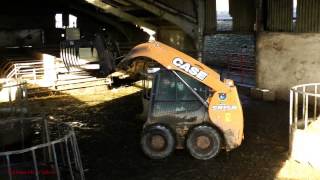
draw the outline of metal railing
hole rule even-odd
[[[0,121],[0,125],[5,131],[0,132],[1,136],[0,140],[5,140],[7,141],[0,141],[0,148],[2,148],[2,152],[0,152],[0,179],[35,179],[37,180],[42,179],[73,180],[77,179],[84,180],[85,178],[77,142],[73,128],[69,125],[64,123],[56,123],[48,121],[46,118],[38,117],[34,117],[32,118],[22,118],[12,119],[5,121]],[[7,140],[10,137],[10,141]]]
[[[6,70],[3,73],[4,76],[8,79],[12,79],[12,78],[16,79],[25,80],[31,80],[35,81],[39,79],[41,79],[44,74],[44,69],[43,62],[40,60],[34,60],[32,61],[25,61],[21,62],[21,61],[14,62],[10,62],[5,66]]]
[[[319,154],[320,150],[320,142],[319,144],[320,131],[320,83],[312,83],[310,84],[306,84],[295,86],[290,89],[290,101],[289,124],[289,151],[291,158],[292,158],[300,162],[305,162],[320,168],[320,158]]]
[[[319,113],[319,108],[318,106],[320,102],[320,83],[313,83],[311,84],[306,84],[295,86],[290,89],[290,121],[289,125],[295,129],[307,129],[309,124],[318,119]]]
[[[251,78],[254,79],[255,77],[256,71],[256,67],[254,57],[246,54],[229,54],[228,57],[228,67],[227,75],[228,77],[232,75],[234,75],[238,77],[235,79],[234,80],[239,83],[245,83],[245,82],[247,78]]]

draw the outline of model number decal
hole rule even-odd
[[[236,110],[237,108],[237,106],[235,105],[215,105],[211,107],[214,109],[212,110],[221,111],[227,111]]]
[[[185,63],[183,60],[183,59],[176,57],[178,58],[174,58],[172,62],[176,67],[178,67],[191,75],[196,77],[198,79],[202,81],[208,76],[208,74],[202,71],[198,68],[190,65],[189,63]]]

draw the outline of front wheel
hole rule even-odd
[[[215,128],[205,125],[200,125],[192,129],[187,138],[186,145],[188,150],[193,157],[197,159],[203,160],[207,160],[217,156],[220,151],[221,147],[221,137],[219,133]]]
[[[175,147],[175,139],[172,132],[171,133],[170,129],[162,125],[157,124],[146,128],[143,132],[141,139],[141,144],[143,152],[149,157],[153,159],[162,159],[167,157],[174,151]]]

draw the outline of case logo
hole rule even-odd
[[[226,93],[219,93],[218,96],[219,94],[219,99],[222,101],[226,100],[227,96]]]
[[[203,71],[202,72],[199,68],[192,66],[191,65],[191,64],[184,62],[184,60],[180,58],[177,57],[173,59],[172,63],[177,67],[183,70],[193,76],[202,81],[209,75]]]

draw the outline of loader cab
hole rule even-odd
[[[208,110],[205,103],[210,94],[210,90],[207,86],[196,80],[180,72],[164,69],[162,69],[153,74],[152,83],[152,88],[144,91],[144,98],[148,98],[148,116],[144,127],[155,124],[162,124],[166,126],[176,133],[176,148],[182,149],[184,145],[184,140],[187,132],[192,126],[206,122],[209,119],[208,114]]]

